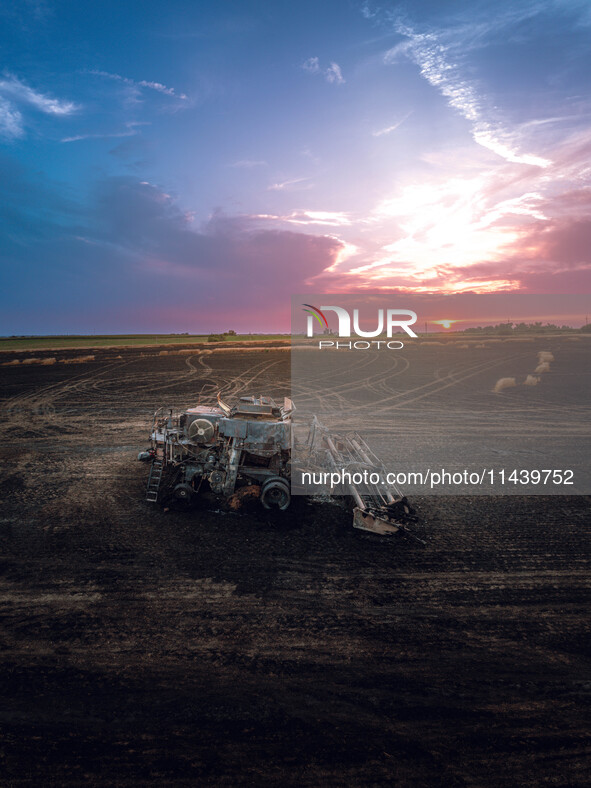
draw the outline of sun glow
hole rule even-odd
[[[384,200],[374,209],[372,219],[376,234],[383,239],[380,248],[376,250],[374,259],[350,269],[350,275],[377,287],[387,280],[396,280],[396,285],[442,291],[515,289],[519,287],[519,281],[491,278],[489,272],[496,267],[504,272],[504,262],[514,248],[522,244],[533,222],[547,220],[542,208],[542,195],[533,189],[509,196],[501,191],[491,172],[476,176],[456,177],[403,186],[396,197]],[[486,267],[478,275],[470,274],[475,264],[486,261]],[[389,242],[384,236],[389,232],[395,237]]]
[[[440,319],[442,320],[431,321],[435,324],[441,325],[443,328],[448,329],[454,324],[460,321],[456,320],[446,319]]]

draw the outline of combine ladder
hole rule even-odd
[[[148,502],[156,502],[158,498],[159,489],[162,477],[163,469],[163,462],[161,459],[155,458],[152,462],[146,490],[145,500]]]

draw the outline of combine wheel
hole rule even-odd
[[[291,501],[290,486],[286,479],[279,477],[269,477],[262,485],[260,499],[264,508],[269,509],[278,509],[282,511],[286,510],[289,506]]]
[[[182,504],[189,505],[192,499],[194,493],[193,489],[190,485],[185,483],[181,483],[176,485],[173,489],[172,494],[174,499],[178,502]]]

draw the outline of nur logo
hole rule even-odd
[[[348,310],[339,306],[322,306],[318,308],[309,304],[303,304],[303,311],[308,312],[307,325],[307,337],[313,337],[315,320],[325,332],[330,328],[325,313],[332,310],[338,317],[338,334],[340,338],[351,338],[353,332],[357,337],[370,338],[381,336],[385,331],[387,338],[392,338],[394,328],[401,329],[413,338],[417,338],[417,334],[409,327],[417,321],[417,315],[414,311],[405,309],[377,309],[377,327],[373,330],[365,331],[359,327],[359,310],[354,308],[352,320]],[[365,344],[369,347],[370,343],[354,343],[358,344]],[[335,345],[334,342],[325,346]],[[374,342],[370,344],[383,344]]]

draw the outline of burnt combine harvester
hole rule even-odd
[[[201,490],[209,488],[214,494],[223,497],[231,508],[238,508],[245,499],[258,498],[265,509],[287,510],[291,501],[292,446],[295,440],[292,427],[293,403],[286,397],[281,407],[267,397],[243,397],[233,406],[227,405],[218,394],[216,406],[199,405],[176,414],[171,410],[159,409],[154,415],[149,449],[140,453],[138,459],[151,462],[145,500],[152,502],[172,500],[187,506]],[[383,471],[382,465],[359,435],[333,435],[314,418],[306,439],[297,445],[299,465],[297,470],[333,470],[337,469]],[[417,520],[405,497],[397,489],[375,484],[361,489],[349,483],[345,490],[338,490],[337,494],[349,494],[354,500],[354,527],[381,534],[390,534],[406,530],[406,526]]]

